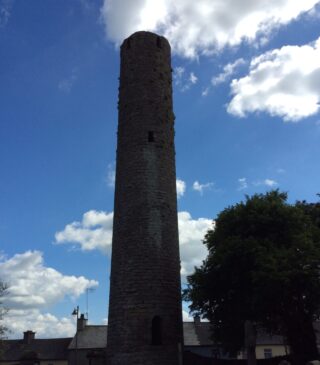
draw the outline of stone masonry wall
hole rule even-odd
[[[115,198],[109,310],[107,356],[107,363],[111,365],[178,365],[181,361],[182,331],[180,269],[178,234],[174,137],[174,118],[172,102],[172,86],[170,45],[166,39],[150,32],[137,32],[123,42],[121,49],[121,60],[119,100],[118,142],[117,153]],[[153,345],[152,328],[152,321],[156,316],[159,320],[160,326],[156,331],[161,343]]]

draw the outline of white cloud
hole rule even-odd
[[[13,6],[14,0],[0,0],[0,28],[4,28],[7,24],[11,15],[12,8]]]
[[[73,319],[65,317],[59,318],[49,313],[42,313],[37,309],[15,310],[11,308],[4,318],[4,324],[10,331],[8,334],[10,338],[22,338],[23,334],[27,329],[36,332],[36,337],[41,338],[49,338],[70,337],[74,336],[76,327]]]
[[[235,73],[237,68],[242,65],[246,63],[245,62],[243,58],[239,58],[232,63],[229,63],[223,67],[223,72],[221,73],[217,76],[213,78],[212,79],[212,83],[213,85],[217,85],[224,82],[228,79]]]
[[[173,77],[175,85],[183,92],[188,90],[194,85],[198,82],[198,77],[193,73],[195,72],[190,72],[188,76],[185,71],[186,71],[184,67],[179,66],[174,69],[174,72]]]
[[[195,75],[192,71],[189,76],[189,79],[192,84],[196,84],[198,80],[198,77],[196,76]]]
[[[192,86],[196,84],[198,80],[197,76],[192,72],[190,72],[189,76],[185,81],[181,88],[181,92],[182,90],[183,92],[189,90]]]
[[[85,292],[86,288],[97,286],[98,282],[94,280],[89,280],[82,276],[78,277],[64,275],[54,269],[44,265],[43,254],[38,251],[28,251],[21,254],[17,254],[6,260],[0,262],[0,276],[2,280],[8,284],[10,289],[8,294],[4,298],[4,304],[10,308],[15,309],[22,309],[45,308],[58,302],[67,296],[73,297],[77,297]]]
[[[270,187],[274,187],[278,185],[278,182],[274,180],[270,179],[266,178],[268,179],[265,179],[261,181],[257,181],[253,183],[253,185],[258,186],[264,185],[265,186]]]
[[[185,276],[190,275],[194,271],[194,267],[201,265],[202,261],[206,258],[207,254],[207,248],[202,242],[203,239],[208,230],[213,228],[213,224],[212,220],[205,218],[192,219],[192,218],[189,212],[178,212],[179,237],[180,247],[181,269],[182,281],[185,281]]]
[[[214,183],[210,182],[202,184],[201,184],[197,181],[196,180],[193,184],[193,190],[198,191],[202,196],[204,192],[204,190],[206,190],[211,189],[214,185]]]
[[[105,253],[110,253],[112,237],[112,233],[113,213],[99,212],[93,210],[84,214],[81,222],[74,222],[67,225],[63,231],[56,233],[56,239],[57,243],[71,243],[80,245],[81,249],[85,251],[97,249]],[[212,220],[205,218],[192,219],[190,213],[186,212],[179,212],[178,216],[181,263],[182,267],[181,272],[183,276],[191,274],[195,265],[199,265],[205,257],[207,253],[206,247],[201,242],[208,229],[212,227]]]
[[[74,84],[78,78],[77,71],[77,69],[73,69],[70,76],[60,81],[59,80],[58,86],[59,90],[66,93],[70,93],[72,88]]]
[[[207,87],[202,91],[201,95],[204,97],[206,97],[208,94],[210,90],[210,87]]]
[[[56,233],[55,238],[57,244],[73,243],[79,245],[83,251],[89,251],[98,249],[105,253],[110,253],[112,240],[113,211],[112,213],[92,210],[87,212],[83,215],[82,222],[75,221],[65,226],[64,230]]]
[[[186,57],[193,58],[201,54],[207,54],[220,49],[228,45],[233,46],[238,45],[243,41],[252,42],[261,39],[265,42],[273,29],[288,23],[303,13],[310,11],[320,0],[268,0],[248,0],[244,1],[226,0],[178,0],[174,1],[166,0],[138,0],[134,1],[128,0],[105,0],[101,9],[101,18],[105,25],[107,37],[118,45],[124,39],[136,31],[147,30],[164,34],[169,40],[175,52]]]
[[[174,69],[174,74],[173,78],[177,80],[176,82],[180,82],[181,79],[185,71],[185,68],[180,66],[179,66]]]
[[[270,179],[265,179],[264,182],[265,185],[270,187],[274,187],[275,186],[279,184],[274,180]]]
[[[177,179],[176,181],[177,197],[179,198],[183,196],[186,190],[186,184],[183,180]]]
[[[247,179],[245,178],[239,178],[238,181],[239,185],[238,190],[240,191],[248,188],[248,186]]]
[[[110,188],[114,188],[115,186],[115,171],[114,164],[109,164],[108,167],[107,179],[107,183]]]
[[[267,178],[263,180],[259,180],[251,182],[250,181],[250,185],[257,186],[259,186],[274,187],[278,185],[278,182],[275,180],[268,178]],[[237,190],[239,190],[239,191],[247,189],[249,187],[249,183],[247,179],[248,178],[239,178],[238,181],[239,185]]]
[[[71,318],[58,318],[49,313],[42,313],[52,306],[67,297],[76,298],[83,294],[87,288],[98,286],[98,281],[86,279],[82,276],[78,277],[74,276],[64,275],[56,270],[44,265],[43,254],[37,251],[28,251],[21,254],[17,254],[10,258],[1,257],[0,268],[0,276],[3,281],[7,283],[9,287],[8,292],[3,298],[4,305],[10,309],[4,318],[4,324],[9,328],[11,337],[21,337],[23,331],[28,329],[36,331],[38,336],[47,337],[51,337],[70,336],[74,334],[75,327]]]
[[[184,310],[182,312],[183,322],[193,322],[194,320],[194,319],[190,314],[188,311]]]
[[[228,106],[228,112],[237,116],[244,117],[247,113],[258,112],[266,112],[273,116],[279,116],[285,120],[294,122],[315,114],[319,111],[320,95],[320,37],[315,42],[300,46],[287,46],[267,52],[255,58],[251,61],[249,74],[243,78],[232,80],[231,87],[233,98]]]

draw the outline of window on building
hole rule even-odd
[[[264,357],[265,359],[270,358],[272,358],[272,349],[268,348],[265,348],[264,351]]]
[[[155,316],[152,320],[152,345],[161,345],[162,343],[162,320],[159,316]]]

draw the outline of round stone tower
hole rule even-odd
[[[172,78],[170,45],[165,38],[149,32],[137,32],[125,40],[121,47],[121,61],[119,99],[118,141],[117,150],[116,177],[109,310],[107,348],[107,365],[180,365],[183,338],[182,327],[180,269],[178,234],[175,159],[174,136],[174,117],[172,103]]]

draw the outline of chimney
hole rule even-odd
[[[85,314],[81,314],[77,321],[77,331],[83,331],[87,324],[87,320],[84,315]]]
[[[194,324],[197,325],[201,323],[201,320],[199,315],[195,315],[194,318]]]
[[[35,338],[35,332],[29,330],[25,332],[24,331],[24,335],[23,342],[26,344],[31,344],[31,343]]]

